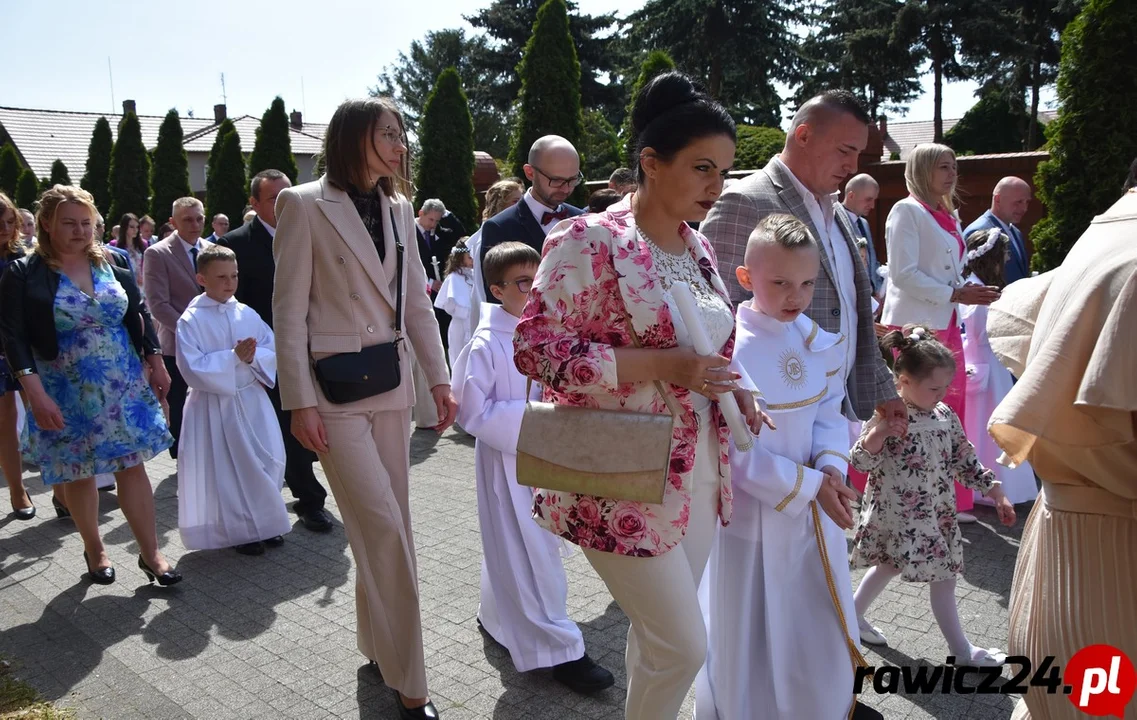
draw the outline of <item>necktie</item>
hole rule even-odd
[[[197,272],[198,268],[197,260],[198,254],[198,248],[193,246],[190,250],[191,259],[195,273]]]
[[[541,224],[543,226],[555,221],[563,220],[569,216],[569,212],[567,208],[561,205],[561,208],[552,212],[545,212],[542,217]]]
[[[857,226],[863,238],[868,239],[868,234],[867,229],[863,218],[859,217],[857,219]]]

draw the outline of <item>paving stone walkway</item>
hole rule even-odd
[[[49,495],[35,475],[25,475],[40,514],[33,522],[0,519],[0,653],[12,661],[17,672],[48,698],[77,709],[79,717],[111,720],[397,718],[392,696],[355,649],[354,574],[342,525],[327,534],[314,534],[297,525],[282,547],[255,558],[228,551],[186,552],[178,539],[175,465],[165,454],[147,465],[155,490],[159,536],[164,551],[186,576],[176,588],[150,587],[135,564],[137,550],[113,492],[101,494],[101,527],[119,578],[112,586],[93,586],[83,579],[82,545],[71,521],[54,519]],[[590,655],[616,673],[617,686],[595,697],[579,697],[553,681],[547,672],[517,674],[504,650],[485,638],[476,627],[480,553],[474,482],[473,439],[451,430],[442,436],[422,430],[413,434],[411,488],[421,587],[426,656],[431,693],[445,720],[593,720],[621,718],[625,684],[623,661],[627,621],[579,550],[567,560],[570,614],[581,624]],[[964,527],[966,568],[958,593],[963,624],[976,645],[1006,647],[1007,599],[1022,525],[1029,507],[1019,506],[1020,520],[1016,528],[1001,528],[992,509],[979,508],[980,524]],[[946,652],[922,586],[894,582],[879,599],[870,617],[887,632],[892,648],[866,654],[872,662],[914,666],[944,661]],[[889,718],[955,718],[1005,720],[1013,710],[1014,697],[983,695],[878,696],[869,691],[862,699]],[[693,691],[680,717],[692,717]]]

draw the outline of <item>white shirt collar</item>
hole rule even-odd
[[[276,231],[274,227],[270,225],[258,216],[253,220],[259,223],[267,230],[271,237],[275,238],[275,233]]]
[[[539,224],[542,224],[541,219],[545,212],[555,212],[558,208],[549,208],[543,204],[534,197],[530,188],[523,197],[530,210]]]
[[[196,248],[200,250],[201,239],[200,238],[194,243],[190,243],[186,241],[178,234],[178,239],[182,244],[187,253],[192,249]]]
[[[1011,230],[1011,225],[1003,221],[993,212],[990,212],[991,216],[999,225],[1009,238],[1013,238],[1015,236]]]

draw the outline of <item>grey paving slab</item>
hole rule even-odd
[[[71,521],[54,519],[48,492],[33,473],[25,476],[41,516],[28,523],[0,519],[0,652],[14,661],[16,672],[49,698],[76,709],[80,717],[116,720],[319,718],[384,719],[397,717],[391,693],[354,648],[354,574],[343,528],[338,524],[330,534],[312,534],[297,524],[283,546],[260,557],[244,557],[229,551],[186,553],[178,537],[175,466],[165,455],[147,464],[155,492],[160,542],[187,579],[169,590],[149,586],[133,564],[137,549],[113,492],[101,494],[100,524],[120,578],[113,586],[98,587],[83,581],[82,545]],[[428,676],[433,696],[446,720],[606,720],[620,718],[626,683],[623,658],[628,621],[579,551],[566,559],[570,611],[581,625],[590,654],[616,674],[617,686],[595,697],[579,697],[554,682],[548,672],[515,673],[506,653],[476,628],[480,555],[471,439],[452,430],[441,437],[420,430],[412,435],[411,498],[419,563]],[[1008,595],[1021,527],[1001,528],[990,509],[978,508],[979,524],[964,527],[966,568],[958,588],[961,617],[974,642],[987,646],[1006,647]],[[927,587],[894,582],[881,596],[869,616],[886,631],[892,647],[866,653],[871,662],[913,666],[944,661],[946,650],[928,606]],[[958,718],[1004,720],[1010,716],[1015,697],[877,695],[870,691],[862,699],[889,718]],[[693,691],[680,717],[692,718]],[[333,498],[328,509],[339,518]]]

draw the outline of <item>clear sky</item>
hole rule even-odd
[[[229,116],[260,115],[278,93],[289,108],[303,111],[307,121],[326,122],[342,99],[365,94],[385,65],[429,30],[466,25],[461,16],[489,0],[282,0],[267,2],[244,0],[198,0],[194,3],[175,3],[168,0],[56,0],[52,2],[6,0],[4,41],[0,43],[0,66],[7,69],[0,81],[0,106],[92,111],[120,111],[122,99],[134,99],[141,114],[164,114],[170,107],[211,118],[213,105],[223,101],[221,78],[223,72]],[[944,117],[959,117],[974,101],[972,83],[945,85]],[[600,13],[618,5],[624,14],[641,6],[644,0],[577,0],[583,12]],[[930,75],[925,95],[911,105],[905,120],[930,120],[933,116]],[[108,64],[113,74],[113,98]]]

